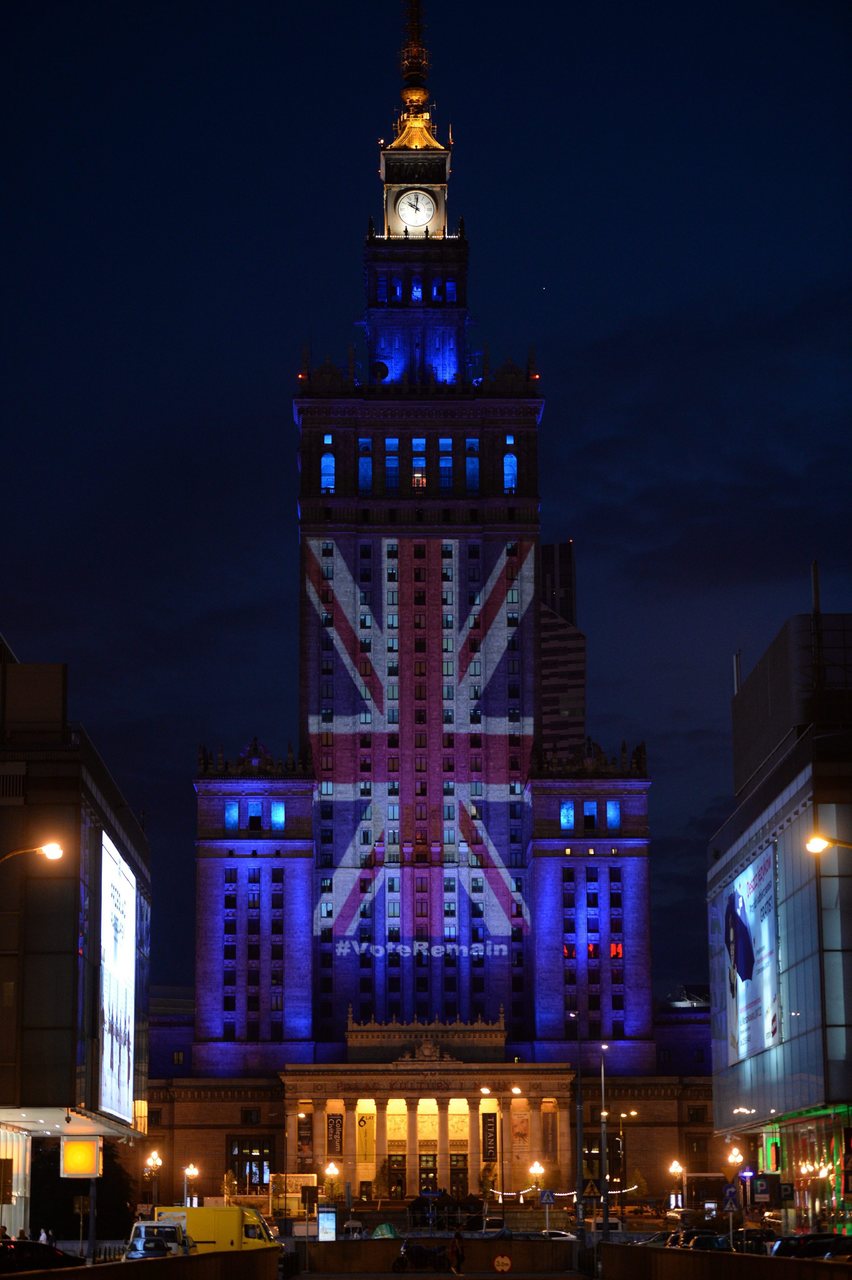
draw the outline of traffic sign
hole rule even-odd
[[[722,1212],[731,1213],[738,1211],[739,1207],[739,1200],[738,1187],[737,1183],[727,1183],[724,1188]]]
[[[539,1198],[541,1206],[551,1206],[555,1205],[555,1198],[553,1190],[540,1190]]]
[[[587,1199],[601,1198],[601,1193],[599,1184],[596,1180],[588,1179],[585,1185],[582,1198]]]

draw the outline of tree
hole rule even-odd
[[[232,1170],[227,1170],[223,1176],[222,1185],[223,1198],[226,1204],[230,1204],[232,1199],[237,1193],[238,1186],[236,1176]]]

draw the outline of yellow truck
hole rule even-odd
[[[181,1224],[185,1234],[191,1237],[197,1246],[198,1253],[262,1248],[280,1250],[280,1245],[273,1237],[269,1228],[260,1213],[254,1207],[230,1206],[191,1207],[159,1207],[154,1210],[157,1221]]]

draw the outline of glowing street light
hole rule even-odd
[[[675,1159],[669,1167],[669,1172],[676,1177],[682,1177],[682,1207],[687,1208],[687,1171],[685,1167],[681,1165],[679,1161]]]
[[[158,1197],[158,1181],[160,1168],[162,1167],[163,1161],[156,1150],[153,1150],[145,1161],[146,1169],[146,1177],[151,1181],[152,1187],[152,1203],[156,1205]]]
[[[814,832],[808,840],[805,846],[808,852],[815,854],[820,854],[830,847],[838,847],[848,849],[852,849],[852,842],[844,841],[835,837],[826,837]]]
[[[629,1179],[629,1171],[627,1163],[627,1140],[623,1122],[628,1119],[637,1117],[638,1113],[637,1109],[632,1109],[628,1112],[621,1111],[619,1122],[619,1142],[620,1206],[623,1210],[625,1194],[627,1190],[627,1183]]]
[[[13,850],[5,854],[0,857],[0,863],[19,855],[29,853],[38,853],[42,855],[49,861],[55,861],[61,859],[64,851],[61,845],[55,842],[48,842],[39,846],[29,847]]]
[[[530,1175],[534,1180],[536,1187],[538,1187],[538,1180],[544,1175],[544,1168],[537,1159],[530,1167],[529,1170]]]
[[[183,1169],[183,1194],[184,1206],[189,1205],[188,1190],[188,1184],[198,1177],[199,1173],[199,1169],[192,1162]]]

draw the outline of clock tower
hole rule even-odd
[[[367,301],[365,328],[368,354],[367,379],[371,386],[400,386],[457,385],[469,379],[466,345],[467,311],[467,245],[462,226],[452,235],[447,222],[447,192],[452,150],[437,139],[426,83],[428,57],[422,38],[419,2],[409,3],[406,39],[402,52],[402,108],[395,127],[395,138],[381,151],[380,169],[384,198],[384,237],[377,237],[371,228],[365,254]]]

